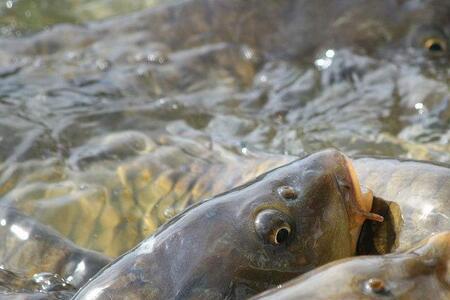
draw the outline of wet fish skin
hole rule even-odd
[[[5,272],[11,271],[20,273],[21,277],[26,278],[31,278],[27,281],[21,280],[17,280],[18,283],[22,282],[24,286],[17,285],[3,288],[2,289],[9,292],[18,291],[29,289],[33,290],[31,286],[36,286],[36,283],[31,285],[25,284],[36,274],[46,272],[59,275],[67,281],[72,287],[79,288],[101,269],[111,261],[111,259],[99,253],[81,248],[65,238],[53,229],[36,221],[32,218],[26,216],[11,207],[0,206],[0,235],[1,239],[0,248],[0,264]],[[12,284],[13,282],[9,280],[5,284]]]
[[[270,290],[252,298],[264,300],[275,299],[279,300],[302,299],[409,299],[450,299],[450,275],[448,267],[450,260],[450,230],[435,235],[423,241],[414,247],[404,252],[377,256],[363,256],[336,261],[314,270],[275,289]]]
[[[326,262],[355,254],[354,244],[350,232],[357,217],[350,206],[355,200],[355,192],[345,156],[334,150],[317,153],[262,175],[253,181],[214,198],[194,205],[170,221],[134,249],[121,257],[102,271],[78,292],[73,299],[122,299],[126,297],[152,299],[213,299],[230,297],[240,299],[264,290]],[[278,190],[287,186],[296,191],[285,194],[286,198],[281,197]],[[337,182],[343,183],[349,190],[342,192]],[[283,227],[284,237],[278,235]]]
[[[362,184],[373,191],[374,195],[383,199],[394,202],[399,205],[401,215],[396,215],[403,220],[398,221],[398,228],[393,229],[399,234],[395,247],[389,250],[405,250],[434,233],[450,230],[450,169],[448,165],[429,162],[376,157],[362,157],[353,160],[353,164]]]

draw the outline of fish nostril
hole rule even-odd
[[[277,189],[279,195],[283,198],[287,200],[293,200],[297,198],[297,193],[293,187],[289,186],[285,185],[287,186],[282,186]]]
[[[376,278],[371,278],[365,282],[364,287],[366,291],[379,294],[380,293],[385,293],[386,291],[386,287],[385,283],[382,279]]]

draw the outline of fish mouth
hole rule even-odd
[[[350,232],[352,239],[353,248],[356,252],[356,246],[360,233],[363,224],[366,220],[370,220],[379,222],[383,222],[384,218],[380,215],[371,212],[373,201],[373,192],[369,189],[361,186],[355,169],[350,158],[344,156],[344,161],[347,172],[347,179],[351,186],[350,196],[346,204],[348,213],[350,220]]]

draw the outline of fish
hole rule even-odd
[[[22,212],[51,227],[79,246],[100,252],[109,257],[116,257],[131,249],[169,220],[189,206],[199,201],[224,192],[253,179],[265,172],[292,161],[292,157],[249,154],[245,156],[237,155],[236,150],[204,139],[192,139],[167,135],[151,138],[137,131],[129,131],[105,135],[74,150],[67,163],[52,159],[41,161],[33,160],[12,164],[0,169],[0,192],[1,202]],[[217,174],[225,174],[221,180],[213,180]],[[117,157],[125,158],[118,162]]]
[[[79,247],[56,231],[48,226],[44,225],[12,208],[0,204],[0,296],[4,293],[20,292],[25,290],[32,291],[73,291],[83,285],[102,268],[111,262],[111,258],[105,256],[99,253]]]
[[[242,299],[273,286],[330,261],[354,255],[361,226],[366,219],[381,220],[380,216],[370,213],[372,198],[371,193],[362,193],[350,160],[337,150],[326,150],[308,156],[259,176],[253,181],[220,195],[193,205],[164,225],[135,248],[122,256],[101,271],[76,293],[73,299],[122,299],[126,298],[165,299],[220,299],[228,297]]]
[[[375,223],[369,221],[366,229],[372,232],[373,245],[379,249],[373,254],[381,254],[408,249],[432,234],[444,231],[450,230],[450,166],[444,163],[438,163],[381,157],[360,157],[352,160],[357,174],[362,185],[372,191],[376,199],[383,201],[388,200],[387,211],[391,216],[389,222]],[[388,242],[389,235],[396,237]],[[387,225],[391,228],[390,235]]]
[[[433,235],[404,251],[384,255],[362,256],[344,259],[333,262],[307,273],[293,280],[251,298],[263,300],[275,299],[279,300],[300,299],[409,299],[450,299],[450,272],[448,268],[450,261],[450,231],[445,231],[440,233]]]
[[[153,132],[177,127],[179,122],[186,124],[184,129],[203,131],[216,140],[222,140],[221,126],[216,127],[230,112],[219,108],[239,104],[236,127],[251,115],[258,115],[253,126],[230,135],[230,143],[242,141],[268,151],[299,153],[303,145],[309,152],[331,143],[355,151],[382,151],[396,155],[410,153],[408,142],[412,148],[429,147],[408,138],[386,137],[385,121],[393,122],[392,131],[397,132],[403,128],[389,117],[403,110],[402,119],[417,126],[445,132],[448,119],[448,89],[447,82],[449,1],[337,1],[269,1],[262,6],[258,1],[236,0],[186,0],[83,26],[79,25],[59,25],[34,35],[0,40],[2,52],[10,52],[5,61],[23,60],[25,64],[12,80],[13,86],[18,84],[25,95],[47,95],[46,114],[41,113],[56,140],[68,142],[43,144],[40,134],[33,135],[32,142],[24,136],[23,143],[35,145],[24,152],[12,153],[0,174],[0,193],[3,201],[51,226],[79,245],[114,257],[124,253],[192,203],[242,184],[250,178],[287,162],[281,158],[264,167],[263,161],[241,156],[236,159],[218,158],[221,154],[198,155],[198,151],[209,151],[208,147],[194,150],[197,162],[192,165],[185,146],[161,147],[163,143],[151,141]],[[93,111],[87,104],[86,110],[67,119],[59,116],[61,101],[59,97],[97,104],[98,97],[114,100]],[[14,89],[7,96],[17,100],[16,109],[34,111],[35,101],[22,101]],[[444,77],[427,73],[415,65],[425,61],[445,70]],[[442,127],[416,120],[423,111],[442,121]],[[426,151],[429,157],[448,152],[448,143],[436,142],[436,151]],[[4,135],[4,145],[16,145],[23,137]],[[210,176],[225,172],[229,174],[225,181],[211,182]],[[330,63],[329,68],[315,68],[316,60]],[[88,132],[83,124],[94,121],[99,125]],[[62,153],[45,160],[49,148]],[[356,136],[353,129],[361,126],[366,134]],[[271,79],[269,75],[278,72],[288,77]],[[128,130],[130,123],[148,133]],[[67,92],[82,95],[82,99],[65,96]],[[189,124],[192,119],[204,121],[201,126]],[[110,119],[123,120],[112,129]],[[410,50],[423,53],[425,58],[409,54]],[[308,63],[294,68],[300,57]],[[330,50],[332,58],[322,55],[323,50]],[[31,121],[28,132],[35,130],[35,124]],[[156,121],[146,130],[149,118]],[[384,141],[392,146],[382,150]],[[211,90],[223,91],[211,96]],[[252,176],[240,178],[244,173]]]
[[[165,135],[153,139],[136,131],[127,131],[104,136],[76,149],[66,165],[54,160],[25,162],[12,165],[0,171],[0,191],[3,203],[16,208],[50,226],[80,246],[97,251],[114,258],[128,251],[188,206],[241,185],[263,173],[296,160],[297,156],[270,154],[250,150],[245,156],[237,154],[235,149],[200,139],[190,139]],[[364,250],[362,254],[384,254],[403,244],[407,247],[432,233],[447,229],[450,214],[447,203],[450,196],[450,167],[444,164],[379,157],[354,157],[352,160],[361,185],[371,190],[375,196],[375,208],[390,200],[390,207],[383,215],[387,221],[381,223],[368,221],[364,232],[373,232],[364,236],[366,244],[373,243],[372,251]],[[137,150],[128,145],[140,145],[138,157],[132,156]],[[97,153],[91,152],[95,145],[100,145],[102,150]],[[126,157],[131,156],[130,160],[116,161],[117,156]],[[414,180],[417,184],[410,188],[406,187]],[[218,173],[222,175],[220,180],[214,180]],[[402,226],[403,218],[408,222]],[[400,231],[403,238],[399,242]],[[415,238],[417,232],[423,233]]]

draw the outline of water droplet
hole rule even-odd
[[[13,1],[12,0],[8,0],[7,2],[6,0],[6,7],[9,9],[11,9],[13,5]]]
[[[253,61],[257,60],[257,56],[255,50],[252,48],[248,46],[243,46],[241,49],[242,56],[247,60],[252,61]]]
[[[414,107],[417,111],[419,115],[421,115],[427,112],[427,107],[423,104],[425,103],[419,102],[417,102],[414,106]]]
[[[164,210],[164,216],[166,219],[170,219],[176,215],[176,212],[174,208],[173,207],[169,207]]]
[[[314,63],[319,70],[327,69],[332,63],[332,60],[329,58],[320,58],[316,60],[315,61]]]
[[[266,83],[268,80],[267,76],[263,74],[264,75],[259,76],[259,81],[263,83]]]
[[[332,58],[335,56],[335,51],[332,49],[328,49],[325,53],[325,55],[326,57],[331,59]]]
[[[322,55],[314,61],[315,66],[320,70],[322,70],[326,69],[331,66],[334,57],[336,53],[335,52],[333,49],[327,49]]]
[[[96,64],[95,62],[97,68],[102,71],[105,71],[110,68],[111,65],[109,61],[104,59],[100,59],[96,60]]]
[[[81,184],[80,186],[79,184],[79,189],[81,190],[85,190],[89,187],[85,184]]]

